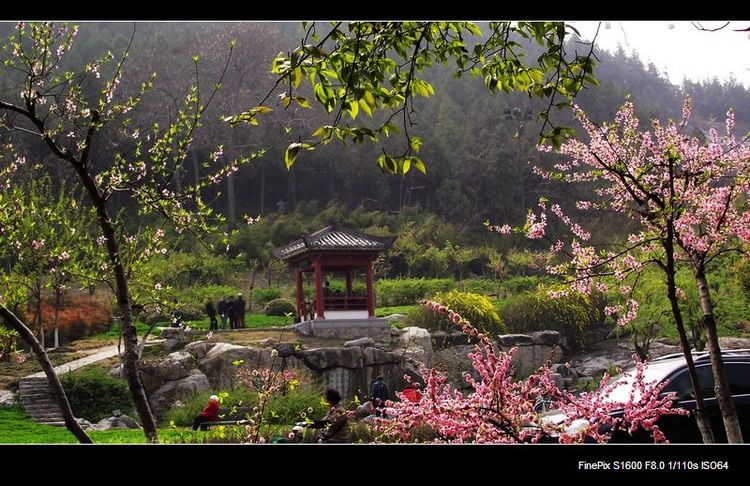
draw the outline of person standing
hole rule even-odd
[[[239,293],[235,304],[236,328],[245,328],[245,302],[241,293]]]
[[[376,378],[371,387],[370,396],[377,416],[383,416],[384,412],[385,402],[390,399],[390,391],[381,374]]]
[[[222,296],[217,303],[217,311],[221,319],[221,326],[222,330],[226,329],[227,315],[227,305],[225,300]]]
[[[218,329],[218,322],[216,318],[216,311],[211,301],[209,299],[206,304],[204,309],[210,320],[210,326],[208,330],[213,331]]]
[[[226,305],[226,310],[227,316],[229,323],[231,329],[236,329],[235,310],[235,303],[233,297],[229,296],[227,300]]]

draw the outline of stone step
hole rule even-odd
[[[27,385],[25,386],[19,386],[19,392],[22,393],[44,392],[48,392],[52,389],[50,387],[41,385]]]
[[[52,398],[52,393],[34,392],[32,393],[23,393],[20,398],[34,399]]]
[[[42,404],[37,404],[25,405],[21,407],[26,411],[49,410],[59,410],[59,406],[55,403],[46,403]]]
[[[39,423],[46,425],[62,427],[65,427],[65,423],[64,420],[57,420],[59,421],[40,422]]]
[[[62,415],[58,412],[56,413],[35,414],[31,415],[33,420],[38,422],[43,421],[48,421],[63,420]]]

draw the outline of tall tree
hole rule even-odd
[[[182,193],[175,192],[173,178],[186,156],[203,113],[220,86],[220,78],[207,93],[201,92],[199,84],[194,85],[183,98],[182,106],[168,125],[139,125],[133,122],[131,113],[145,94],[153,85],[153,77],[143,82],[137,92],[129,95],[121,93],[118,89],[135,32],[119,58],[109,53],[87,64],[80,71],[65,65],[64,56],[71,48],[78,28],[48,23],[19,24],[4,51],[3,73],[14,85],[0,95],[0,126],[7,131],[5,185],[12,186],[18,173],[18,159],[9,156],[15,152],[14,143],[19,136],[28,136],[40,141],[47,151],[72,172],[95,214],[100,233],[96,239],[81,241],[81,245],[98,245],[106,250],[106,261],[99,262],[95,276],[107,281],[115,292],[124,338],[123,368],[135,407],[149,441],[158,441],[156,425],[138,371],[137,335],[133,317],[133,303],[130,282],[133,270],[151,253],[163,250],[163,229],[144,229],[129,235],[123,221],[112,212],[112,196],[118,193],[128,197],[141,216],[157,215],[166,218],[178,232],[189,231],[197,233],[214,229],[211,223],[218,218],[200,197],[201,189],[220,180],[251,157],[235,160],[215,173],[206,175],[198,185],[182,185]],[[214,163],[222,153],[215,151],[210,156]],[[110,145],[105,149],[96,151],[97,143]]]
[[[574,290],[591,292],[595,276],[614,276],[627,301],[626,305],[608,306],[607,314],[618,314],[620,324],[630,322],[636,315],[638,304],[632,297],[633,287],[623,282],[629,275],[641,272],[646,264],[654,264],[664,272],[666,289],[689,368],[698,405],[698,421],[706,441],[710,440],[709,425],[702,413],[702,401],[678,298],[681,292],[676,283],[677,268],[686,260],[692,271],[698,289],[718,402],[729,443],[742,442],[742,436],[724,370],[717,335],[713,304],[707,282],[707,263],[721,254],[731,250],[741,251],[739,241],[750,241],[750,214],[746,202],[750,192],[750,148],[744,139],[738,142],[733,135],[734,117],[732,112],[727,113],[726,134],[723,138],[713,129],[706,143],[682,133],[690,117],[690,101],[686,99],[681,123],[652,121],[650,130],[641,131],[632,103],[626,103],[617,114],[614,122],[600,126],[592,121],[577,107],[575,113],[590,139],[586,142],[575,140],[564,143],[559,152],[568,159],[558,163],[552,171],[539,171],[545,178],[573,183],[595,183],[595,200],[578,201],[578,210],[589,212],[598,209],[611,211],[625,216],[640,225],[640,231],[630,235],[621,249],[596,251],[594,247],[581,244],[591,237],[576,220],[565,214],[559,205],[548,206],[546,201],[540,201],[541,214],[530,213],[524,230],[530,238],[545,238],[548,210],[562,220],[576,236],[569,249],[570,260],[551,269],[553,273],[568,276]],[[558,251],[565,251],[564,242],[556,241],[552,246]],[[599,281],[596,286],[603,291],[608,286]],[[498,229],[508,233],[508,226]]]

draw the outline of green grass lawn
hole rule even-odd
[[[384,307],[376,308],[376,317],[385,317],[392,314],[399,314],[408,315],[410,312],[418,307],[417,305],[410,305],[406,306],[398,306]]]
[[[11,444],[54,444],[77,443],[77,439],[65,428],[39,424],[34,422],[18,407],[0,408],[0,443]],[[221,435],[225,431],[195,432],[189,428],[179,427],[177,428],[162,428],[158,429],[160,442],[165,443],[201,442],[205,440],[213,442],[215,436]],[[142,444],[147,442],[141,429],[114,429],[106,431],[91,431],[87,432],[95,443]]]

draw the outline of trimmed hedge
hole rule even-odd
[[[289,313],[294,314],[296,311],[295,305],[288,299],[284,298],[280,298],[269,301],[266,305],[264,310],[266,315],[273,316],[284,316]]]

